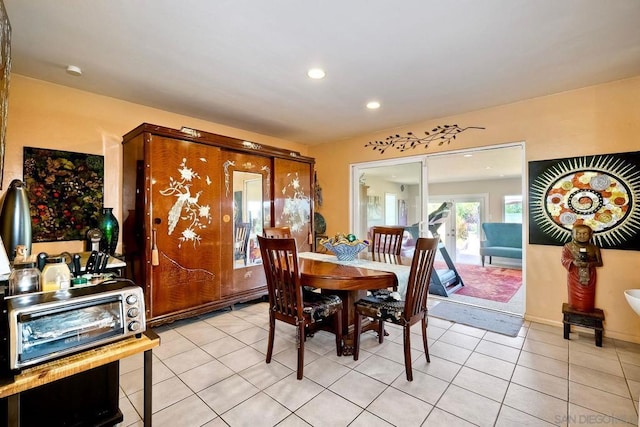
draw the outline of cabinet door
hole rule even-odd
[[[150,239],[152,254],[157,251],[157,265],[152,261],[156,256],[151,256],[151,316],[155,317],[193,308],[220,299],[220,182],[219,178],[220,148],[163,137],[153,136],[148,144],[149,172],[149,216],[147,224],[151,232]]]
[[[311,242],[312,230],[311,226],[312,178],[312,171],[313,165],[309,163],[285,159],[275,158],[274,163],[274,169],[273,173],[274,179],[274,226],[289,226],[292,236],[296,238],[299,252],[311,251]]]
[[[270,222],[270,196],[271,158],[223,150],[222,155],[221,214],[221,252],[222,280],[221,291],[222,297],[237,296],[263,288],[266,295],[266,281],[256,236],[263,234],[263,225]],[[246,230],[246,234],[238,231]]]

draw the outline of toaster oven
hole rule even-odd
[[[146,330],[144,300],[142,288],[127,280],[116,279],[98,285],[48,292],[43,292],[19,295],[14,297],[5,297],[2,320],[3,325],[2,332],[6,339],[4,343],[3,366],[13,372],[66,355],[134,335],[138,336]]]

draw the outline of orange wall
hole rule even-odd
[[[114,212],[122,225],[121,199],[122,177],[122,136],[144,122],[178,129],[183,126],[292,150],[307,156],[308,147],[303,145],[151,108],[58,85],[13,74],[10,83],[8,117],[2,195],[13,178],[23,180],[23,147],[27,146],[104,155],[105,163],[104,205],[114,207]],[[46,252],[53,253],[83,250],[83,241],[33,244],[32,253]]]
[[[310,156],[315,157],[318,179],[323,189],[324,205],[318,209],[326,219],[329,235],[339,231],[346,232],[349,228],[349,165],[353,163],[508,143],[525,141],[525,159],[528,161],[640,150],[640,76],[634,78],[444,118],[319,146],[311,147]],[[603,250],[604,266],[599,269],[596,306],[605,310],[605,336],[640,342],[640,319],[627,305],[622,291],[629,288],[640,288],[640,278],[634,270],[640,259],[640,253],[636,251]],[[524,272],[526,279],[526,319],[552,324],[561,324],[561,304],[567,300],[566,273],[560,263],[561,246],[527,245],[525,249]],[[417,134],[442,124],[457,124],[461,127],[480,126],[486,130],[470,130],[461,134],[449,145],[441,146],[433,145],[426,150],[419,148],[402,153],[390,148],[384,155],[363,146],[369,141],[382,140],[389,135],[411,131]]]
[[[290,142],[56,85],[14,74],[11,77],[3,190],[15,178],[22,179],[22,147],[27,146],[49,148],[105,155],[105,206],[114,206],[117,216],[121,220],[121,136],[144,121],[172,128],[185,126],[298,151],[316,158],[319,181],[323,188],[324,204],[319,210],[327,220],[329,234],[349,228],[349,163],[399,157],[397,151],[389,150],[383,155],[363,147],[366,142],[406,131],[420,132],[441,124],[457,124],[461,126],[484,126],[486,130],[471,130],[462,134],[448,146],[407,151],[404,155],[411,155],[524,141],[526,161],[640,150],[640,77],[454,116],[320,146],[308,147]],[[600,269],[596,305],[606,311],[605,336],[640,342],[640,318],[633,313],[624,300],[623,289],[640,287],[640,279],[631,270],[640,260],[640,253],[633,251],[604,250],[603,255],[605,265]],[[560,247],[526,244],[524,266],[527,286],[526,317],[531,320],[558,324],[561,320],[561,305],[566,299],[565,273],[560,264]],[[55,253],[64,250],[82,250],[82,242],[35,244],[32,252],[45,251]]]

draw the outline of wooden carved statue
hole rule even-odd
[[[572,241],[564,245],[561,260],[562,264],[567,270],[567,282],[569,298],[569,305],[576,310],[584,312],[592,312],[594,307],[596,283],[597,279],[596,267],[603,266],[600,250],[596,245],[591,242],[593,231],[588,225],[581,224],[573,226],[572,235]]]

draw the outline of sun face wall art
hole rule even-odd
[[[640,200],[640,152],[629,152],[529,162],[529,244],[560,245],[571,240],[573,226],[584,223],[593,229],[593,242],[604,249],[640,250],[640,210],[638,204]]]

